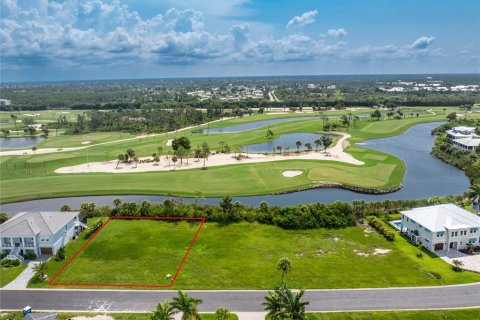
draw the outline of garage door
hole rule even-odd
[[[434,250],[437,251],[439,250],[443,250],[444,244],[442,243],[436,243],[434,247]]]
[[[42,254],[53,254],[53,249],[50,247],[42,247],[41,249],[40,247],[41,253]]]

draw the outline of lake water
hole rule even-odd
[[[34,136],[32,137],[1,137],[0,140],[0,150],[5,149],[21,149],[30,148],[36,145],[45,139],[42,137]]]
[[[280,145],[284,151],[287,146],[291,152],[297,151],[296,141],[300,141],[302,144],[299,150],[303,150],[307,149],[305,146],[306,143],[310,143],[314,151],[316,148],[314,141],[322,137],[322,134],[304,133],[291,133],[289,134],[285,134],[274,140],[269,141],[262,143],[248,145],[243,147],[244,151],[248,150],[248,152],[259,153],[264,153],[279,152],[275,148]],[[333,139],[335,135],[326,135]]]
[[[350,202],[354,200],[376,201],[388,199],[415,199],[463,193],[469,187],[469,181],[462,171],[430,155],[430,151],[433,145],[434,139],[430,134],[431,130],[439,125],[439,123],[428,123],[414,126],[404,134],[399,136],[366,141],[362,145],[366,147],[390,153],[404,160],[407,166],[404,182],[404,187],[398,191],[387,194],[377,195],[357,193],[347,190],[335,188],[314,189],[278,195],[269,195],[245,197],[233,197],[242,203],[256,206],[262,201],[266,201],[271,205],[283,206],[304,203],[312,203],[321,202],[330,203],[338,200]],[[34,210],[59,210],[62,205],[67,204],[74,208],[78,208],[82,202],[94,202],[98,205],[112,204],[113,198],[120,198],[124,201],[140,202],[145,199],[154,202],[158,202],[171,197],[161,196],[134,195],[126,196],[97,196],[75,197],[35,200],[1,205],[0,210],[6,212],[10,215],[23,211]],[[198,202],[201,203],[218,204],[221,198],[207,198]],[[192,198],[181,198],[186,202],[194,202]]]

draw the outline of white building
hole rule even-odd
[[[450,130],[446,130],[447,136],[448,138],[453,139],[467,138],[473,136],[471,135],[475,135],[475,132],[476,128],[474,127],[466,127],[462,126],[460,127],[455,127]]]
[[[471,136],[466,138],[461,138],[452,140],[452,144],[456,147],[466,151],[474,151],[478,148],[480,147],[480,136],[474,135]]]
[[[431,251],[465,249],[467,243],[471,243],[475,246],[480,246],[480,217],[453,204],[444,204],[435,206],[423,207],[401,212],[402,216],[402,220],[401,231],[406,229],[406,233],[414,243],[420,243],[427,249]]]
[[[29,254],[33,253],[37,255],[46,254],[55,254],[59,248],[65,245],[77,235],[86,225],[80,222],[78,212],[23,212],[16,215],[0,225],[0,252],[9,255],[18,256],[24,254]]]

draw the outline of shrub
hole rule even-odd
[[[55,255],[55,259],[58,261],[64,260],[66,258],[65,249],[64,247],[60,247],[57,251]]]
[[[376,217],[372,216],[368,218],[368,223],[388,240],[390,241],[394,241],[395,239],[395,232],[392,231],[387,229],[387,228],[381,220]]]
[[[28,260],[32,260],[37,258],[37,255],[34,253],[27,253],[23,254],[23,257]]]
[[[462,269],[463,265],[464,265],[462,261],[458,260],[453,260],[452,263],[452,269],[456,272],[460,272],[464,270]]]
[[[1,261],[0,265],[4,268],[10,268],[15,267],[20,265],[20,260],[18,259],[5,259]]]
[[[434,271],[430,272],[429,271],[430,275],[431,275],[435,278],[437,279],[441,279],[442,278],[440,274],[436,272],[432,272]]]

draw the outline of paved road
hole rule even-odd
[[[304,296],[310,303],[307,311],[341,311],[364,310],[415,309],[459,308],[480,307],[480,283],[468,285],[433,287],[376,289],[316,290],[308,290]],[[18,310],[29,304],[35,310],[109,311],[150,311],[154,309],[157,303],[166,299],[170,299],[177,293],[173,291],[143,291],[95,290],[60,290],[44,289],[10,290],[2,289],[0,293],[0,309],[14,309]],[[228,291],[189,291],[190,294],[205,301],[200,307],[200,311],[211,312],[220,307],[225,307],[233,311],[254,312],[263,311],[261,304],[267,291]]]

